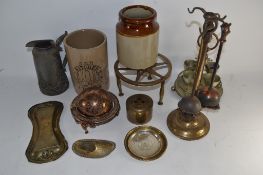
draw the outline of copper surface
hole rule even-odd
[[[163,55],[159,53],[158,55],[159,61],[152,66],[148,68],[144,69],[133,69],[121,66],[118,60],[115,62],[114,67],[115,73],[117,80],[117,84],[119,91],[119,96],[123,96],[124,95],[122,91],[121,84],[121,80],[129,84],[136,86],[153,86],[159,84],[161,84],[160,93],[160,98],[158,104],[162,106],[163,102],[164,88],[165,80],[168,79],[171,73],[172,69],[172,65],[169,59]],[[160,70],[166,70],[166,72],[161,74]],[[133,77],[129,77],[126,75],[133,75]]]
[[[61,102],[53,101],[49,101],[35,105],[30,108],[28,112],[28,116],[32,123],[33,127],[33,131],[31,139],[26,151],[26,156],[29,161],[35,163],[44,163],[56,160],[64,154],[68,148],[67,142],[61,132],[59,125],[60,116],[62,112],[63,108],[63,104]]]
[[[88,88],[86,89],[82,92],[72,101],[71,106],[71,112],[76,122],[80,124],[87,134],[87,128],[90,127],[94,128],[95,127],[99,125],[104,124],[110,121],[115,117],[118,115],[120,108],[119,102],[116,96],[110,92],[107,91],[96,87],[91,87],[93,88]]]
[[[144,124],[150,121],[152,117],[152,113],[153,101],[150,97],[144,94],[137,94],[130,96],[126,101],[126,103],[127,117],[129,121],[135,124]]]

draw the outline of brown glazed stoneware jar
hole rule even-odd
[[[122,9],[119,13],[119,21],[116,26],[116,31],[117,49],[118,59],[121,64],[126,67],[134,69],[144,69],[149,67],[155,64],[157,60],[158,50],[159,25],[156,21],[157,13],[153,8],[141,5],[132,5],[134,6],[129,6]]]

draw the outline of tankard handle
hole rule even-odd
[[[56,46],[60,52],[61,50],[62,52],[62,48],[60,46],[63,41],[65,37],[65,35],[66,37],[68,33],[66,30],[65,33],[59,37],[57,38],[56,42]],[[62,65],[63,67],[65,72],[66,72],[66,68],[65,68],[67,64],[67,57],[66,54],[63,60]]]

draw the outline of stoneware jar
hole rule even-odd
[[[71,33],[64,39],[64,45],[68,61],[71,76],[75,89],[78,94],[87,88],[92,87],[99,87],[106,90],[109,88],[109,76],[108,65],[107,46],[107,42],[106,35],[100,31],[93,29],[81,29],[83,30],[78,30]]]
[[[155,64],[157,60],[158,50],[158,45],[159,25],[156,21],[157,13],[153,8],[141,5],[132,5],[134,6],[129,6],[122,9],[119,13],[119,21],[116,26],[116,31],[117,49],[118,59],[121,64],[126,67],[134,69],[144,69],[149,67]]]

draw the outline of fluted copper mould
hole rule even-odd
[[[82,140],[77,140],[72,146],[72,148],[73,152],[82,157],[89,158],[102,158],[107,156],[115,149],[116,145],[114,142],[106,140],[88,139],[80,139]]]
[[[29,161],[35,163],[44,163],[56,160],[64,154],[68,148],[67,142],[61,132],[59,125],[60,116],[62,112],[63,108],[63,103],[56,101],[51,101],[38,104],[31,107],[28,112],[28,116],[32,123],[33,127],[33,131],[31,139],[29,144],[26,150],[26,156]]]
[[[71,112],[76,122],[76,123],[81,124],[82,127],[85,131],[85,133],[89,133],[88,132],[87,128],[89,127],[94,128],[99,125],[104,124],[111,121],[111,120],[119,114],[120,106],[119,102],[116,96],[112,93],[103,89],[96,87],[92,87],[86,89],[80,93],[77,97],[75,97],[71,104]]]
[[[152,117],[152,113],[153,101],[148,95],[142,94],[137,94],[130,96],[126,101],[126,103],[127,117],[130,122],[136,124],[144,124],[150,121]]]
[[[62,93],[68,89],[69,83],[67,77],[65,73],[65,60],[67,59],[64,59],[64,63],[62,64],[61,58],[59,53],[62,49],[60,45],[64,38],[67,34],[67,32],[66,32],[55,41],[51,40],[37,40],[31,41],[26,44],[26,47],[33,47],[32,53],[33,55],[34,63],[38,79],[38,82],[40,90],[43,94],[53,96],[53,95],[57,95]]]
[[[168,127],[173,134],[182,139],[189,140],[194,140],[199,139],[205,136],[209,132],[210,126],[209,121],[205,115],[200,112],[202,108],[200,100],[195,96],[198,95],[198,91],[202,77],[204,68],[206,61],[208,48],[208,44],[211,40],[218,26],[218,22],[220,21],[222,22],[226,17],[221,18],[219,14],[211,12],[206,12],[203,8],[195,7],[191,12],[188,8],[189,13],[193,13],[195,10],[199,10],[203,12],[203,16],[205,20],[204,22],[202,31],[199,37],[201,41],[198,55],[197,66],[195,72],[195,76],[191,96],[183,97],[178,104],[178,109],[174,110],[168,115],[167,122]]]
[[[165,135],[160,130],[156,128],[151,126],[147,126],[143,125],[144,126],[139,126],[134,128],[128,132],[125,138],[124,143],[126,151],[134,158],[140,160],[147,161],[151,161],[159,158],[165,151],[167,147],[167,140]]]

